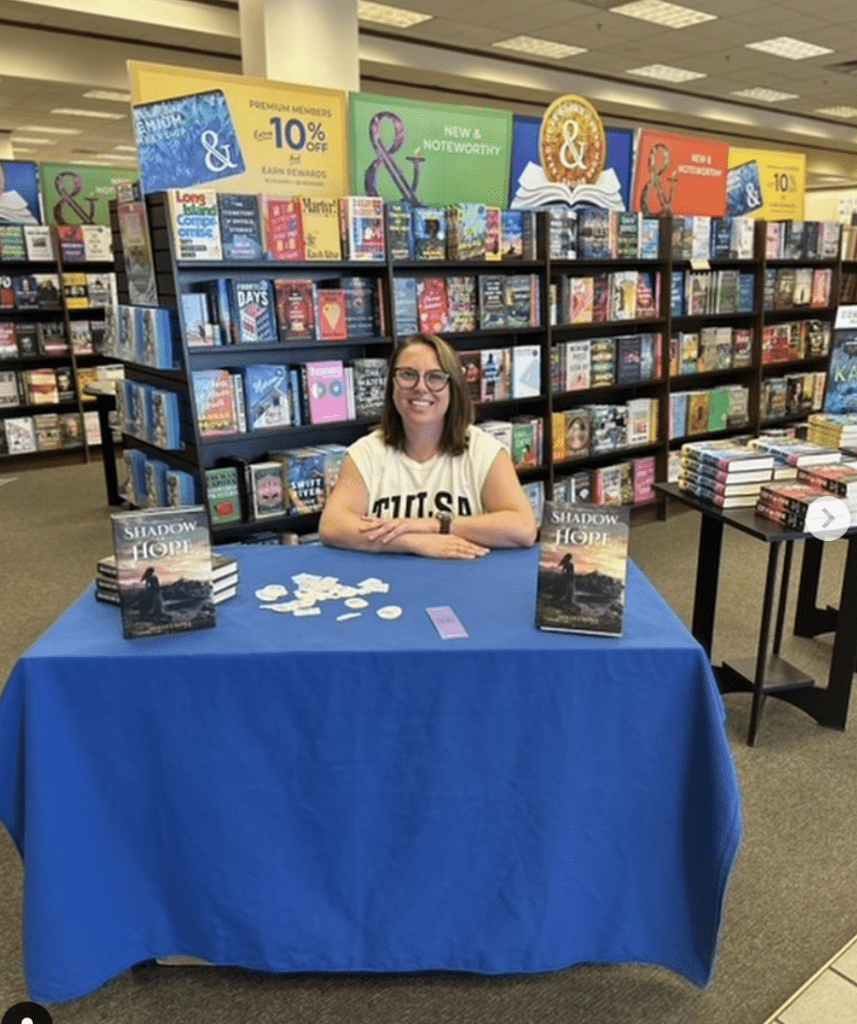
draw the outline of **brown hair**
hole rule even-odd
[[[392,373],[400,356],[408,347],[418,344],[426,345],[434,350],[441,368],[449,374],[450,400],[440,440],[440,451],[445,454],[458,455],[464,452],[467,442],[467,432],[474,419],[473,409],[468,386],[464,378],[457,352],[448,342],[434,334],[416,333],[404,339],[393,352],[390,362],[385,391],[384,410],[381,422],[381,430],[384,442],[389,446],[403,451],[405,446],[405,434],[401,417],[393,401],[394,378]]]

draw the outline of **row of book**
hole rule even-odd
[[[118,302],[116,273],[108,271],[98,272],[66,271],[62,276],[63,297],[66,307],[71,310],[88,309],[92,308],[101,309],[114,305]]]
[[[842,230],[843,226],[837,221],[780,220],[767,222],[765,228],[765,255],[767,259],[813,259],[834,260],[839,257],[843,235]]]
[[[670,295],[671,315],[675,317],[717,314],[748,314],[754,312],[755,294],[755,274],[732,268],[723,268],[716,270],[684,270],[674,269],[670,281]]]
[[[791,529],[804,531],[808,511],[813,502],[820,498],[828,497],[832,494],[845,504],[850,514],[850,525],[857,523],[857,489],[857,464],[814,467],[815,471],[799,470],[795,482],[775,482],[762,484],[755,506],[756,513]],[[839,493],[830,485],[841,485],[844,489]],[[851,493],[846,493],[845,488],[852,488]]]
[[[660,332],[621,335],[613,337],[579,339],[555,343],[551,350],[551,386],[554,394],[607,386],[636,384],[660,379],[662,336]]]
[[[64,224],[57,226],[56,232],[63,264],[87,262],[113,262],[112,232],[109,226],[97,224]]]
[[[489,419],[480,422],[479,426],[498,440],[507,449],[516,468],[529,469],[542,465],[544,460],[544,422],[540,416],[520,415],[509,420]]]
[[[397,277],[393,284],[393,303],[397,333],[401,337],[420,331],[431,333],[464,332],[535,327],[541,325],[540,278],[534,274],[493,274],[410,277]]]
[[[819,412],[814,413],[808,417],[807,439],[827,447],[836,449],[847,448],[853,449],[857,448],[857,412],[849,413]]]
[[[647,455],[589,469],[582,469],[570,474],[557,477],[553,485],[553,500],[575,503],[609,505],[641,505],[652,501],[656,497],[653,488],[656,472],[655,456]]]
[[[769,377],[762,380],[760,395],[760,415],[762,419],[774,419],[796,415],[805,415],[823,408],[827,374],[823,371],[791,373],[781,377]]]
[[[177,450],[183,448],[187,438],[191,435],[190,416],[186,396],[175,391],[128,378],[116,382],[116,420],[118,428],[121,432],[164,450]]]
[[[642,397],[630,399],[625,404],[607,403],[595,403],[552,412],[553,461],[556,463],[625,448],[648,444],[657,440],[659,399]]]
[[[670,372],[672,376],[688,375],[719,370],[739,368],[749,366],[752,361],[752,329],[721,325],[704,327],[699,330],[677,332],[671,336],[670,353]]]
[[[628,269],[582,276],[564,275],[551,284],[551,319],[555,325],[580,324],[653,318],[660,316],[660,291],[661,275],[659,271]]]
[[[744,385],[732,384],[710,389],[698,389],[683,391],[675,391],[670,394],[669,411],[669,438],[673,439],[721,430],[746,424],[749,420],[749,389]]]
[[[20,370],[0,370],[0,408],[7,408],[31,405],[53,405],[74,402],[76,397],[73,372],[70,366],[43,367]]]
[[[57,273],[48,272],[19,275],[0,275],[0,309],[62,309],[62,296],[60,278]]]
[[[69,355],[69,340],[65,322],[60,320],[17,323],[10,321],[0,321],[0,360],[23,360],[36,358]],[[75,341],[80,340],[80,335],[76,334]]]
[[[538,396],[540,392],[540,347],[523,345],[511,347],[498,347],[459,351],[458,356],[472,403],[477,404]]]
[[[320,360],[297,365],[275,364],[253,364],[237,369],[195,370],[190,374],[200,436],[204,438],[224,437],[253,430],[376,418],[381,414],[387,369],[386,360],[363,356],[345,365],[342,360]]]
[[[823,357],[830,351],[832,332],[831,324],[827,321],[813,320],[794,320],[785,323],[764,325],[762,336],[762,360],[765,364]]]
[[[238,559],[210,551],[211,567],[210,598],[213,604],[219,604],[237,594],[240,575]],[[96,600],[119,607],[122,601],[116,555],[111,555],[97,560],[94,595]],[[187,589],[187,581],[181,580],[177,583],[167,583],[163,589],[165,599],[175,595],[177,599],[180,595],[175,593],[177,588]]]
[[[84,436],[90,446],[100,444],[100,437],[97,412],[84,412],[82,420],[79,413],[44,413],[32,415],[8,417],[0,421],[0,455],[15,455],[78,447],[82,445]]]
[[[386,331],[385,308],[380,280],[372,281],[364,277],[349,275],[317,282],[307,278],[218,278],[197,283],[195,291],[182,294],[180,299],[186,340],[189,347],[235,344],[270,343],[315,340],[329,341],[353,338],[381,337]]]
[[[41,225],[23,225],[2,223],[0,227],[0,262],[54,262],[56,258],[50,226]]]
[[[832,268],[799,266],[765,267],[763,286],[763,306],[766,311],[780,311],[803,307],[827,308],[830,304],[833,275]]]
[[[147,454],[131,446],[125,446],[122,452],[121,472],[118,487],[120,495],[129,503],[139,508],[189,507],[199,502],[198,478],[192,472],[172,466],[163,460]]]
[[[103,329],[97,350],[102,354],[111,358],[159,369],[173,369],[180,365],[178,318],[174,311],[163,308],[116,304],[106,309]]]
[[[582,205],[574,208],[560,207],[549,207],[548,243],[551,259],[609,260],[616,259],[657,259],[660,252],[660,219],[631,211],[616,211]]]
[[[754,255],[755,220],[745,217],[721,217],[678,215],[673,217],[672,228],[672,255],[674,260],[692,260],[725,259],[750,260]]]

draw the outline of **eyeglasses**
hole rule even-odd
[[[411,367],[400,367],[393,370],[392,374],[397,384],[402,388],[409,389],[416,387],[421,375],[419,371]],[[433,392],[441,392],[450,381],[450,373],[440,370],[428,370],[422,376],[423,381],[428,389]]]

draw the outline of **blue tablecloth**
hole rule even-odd
[[[741,834],[740,792],[723,728],[722,703],[706,655],[635,565],[629,567],[625,636],[614,639],[541,632],[534,627],[537,551],[498,551],[470,564],[302,547],[239,547],[240,596],[218,607],[217,629],[130,641],[122,639],[119,612],[86,592],[19,661],[0,700],[0,815],[24,858],[24,970],[32,998],[45,1002],[77,999],[141,960],[178,953],[263,971],[409,972],[441,969],[491,974],[550,971],[585,961],[659,963],[702,985],[711,977],[725,888]],[[340,622],[342,602],[324,604],[320,617],[297,618],[260,609],[254,590],[303,572],[334,576],[351,585],[373,575],[391,584],[360,617]],[[468,639],[440,640],[425,608],[450,604],[469,633]],[[402,606],[402,618],[387,621],[374,614],[383,603]]]

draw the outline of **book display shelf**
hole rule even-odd
[[[87,320],[86,330],[72,322],[78,317],[72,310],[77,296],[70,298],[78,283],[70,282],[67,288],[57,230],[49,226],[5,225],[0,238],[0,461],[18,465],[35,459],[42,463],[90,458],[83,388],[95,365],[102,360]],[[112,255],[106,253],[95,269],[103,272],[102,282],[113,275]],[[79,301],[87,301],[85,289]]]
[[[820,408],[842,270],[838,225],[703,218],[643,218],[633,213],[579,212],[573,229],[548,211],[518,211],[515,252],[481,250],[475,259],[447,244],[432,253],[425,231],[415,231],[416,249],[401,244],[401,208],[365,197],[351,197],[350,221],[380,216],[387,244],[369,246],[344,260],[274,258],[266,232],[265,197],[248,197],[260,210],[262,249],[238,246],[217,259],[183,258],[171,193],[145,198],[166,348],[156,360],[140,357],[121,340],[123,307],[129,302],[115,204],[113,210],[119,308],[114,326],[121,338],[111,354],[125,362],[124,437],[130,504],[168,504],[176,497],[208,505],[215,544],[315,532],[329,465],[379,418],[385,363],[397,341],[419,329],[442,334],[458,350],[474,401],[477,423],[504,439],[536,510],[545,498],[633,505],[633,521],[666,515],[666,499],[655,491],[684,440],[757,432]],[[771,388],[784,388],[794,407],[769,402]],[[233,223],[248,215],[231,199]]]

